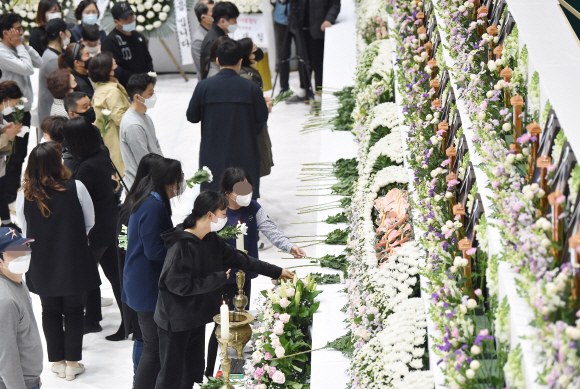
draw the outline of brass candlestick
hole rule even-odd
[[[221,386],[220,389],[235,389],[229,382],[229,377],[231,369],[231,361],[229,358],[227,350],[228,346],[228,340],[222,341],[221,346],[222,353],[221,354],[222,360],[221,369],[224,382],[224,385]],[[233,333],[230,332],[230,339],[232,339]]]
[[[244,313],[246,307],[248,303],[248,299],[245,295],[243,289],[245,282],[245,273],[240,269],[236,274],[236,281],[238,288],[238,295],[234,296],[233,303],[235,307],[235,311],[238,313]]]

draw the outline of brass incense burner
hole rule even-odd
[[[236,281],[238,288],[238,294],[234,297],[233,302],[235,307],[235,311],[229,313],[229,318],[230,338],[226,345],[232,347],[237,351],[238,359],[244,359],[242,353],[243,349],[252,336],[252,330],[249,324],[254,321],[255,317],[244,310],[248,303],[248,298],[244,295],[243,288],[245,281],[245,273],[240,270],[236,274]],[[223,343],[221,337],[221,320],[220,313],[212,318],[218,325],[216,331],[216,336],[219,344],[223,347]]]

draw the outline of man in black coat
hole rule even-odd
[[[111,52],[118,66],[115,72],[115,76],[123,86],[126,86],[131,75],[135,73],[145,73],[154,71],[152,59],[148,49],[147,42],[144,36],[135,30],[136,20],[135,15],[128,2],[115,2],[111,10],[116,28],[109,33],[102,43],[101,51],[107,51]]]
[[[214,6],[212,15],[213,19],[212,27],[209,29],[202,43],[200,58],[200,66],[202,70],[210,56],[211,47],[214,41],[223,36],[229,33],[234,33],[237,28],[237,18],[240,14],[239,10],[233,3],[226,1],[221,1]]]
[[[288,21],[289,28],[294,36],[299,35],[302,41],[301,45],[297,42],[298,55],[307,61],[309,67],[308,71],[300,66],[301,88],[308,88],[311,83],[312,71],[314,71],[314,75],[315,81],[314,90],[300,91],[290,98],[287,102],[292,103],[304,102],[311,98],[314,91],[318,96],[322,87],[323,75],[324,44],[325,30],[334,24],[340,12],[341,6],[340,0],[289,0]]]
[[[194,92],[187,113],[187,120],[193,123],[201,122],[201,137],[199,167],[207,166],[213,173],[214,179],[212,183],[202,183],[201,190],[219,190],[219,181],[224,170],[229,167],[240,167],[246,169],[254,180],[253,195],[254,199],[259,198],[260,158],[257,141],[257,137],[267,123],[270,108],[257,84],[238,75],[243,55],[241,45],[232,39],[221,42],[217,52],[217,60],[222,70],[216,75],[200,82]]]

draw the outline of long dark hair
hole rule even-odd
[[[239,167],[231,167],[226,169],[222,175],[220,183],[221,191],[224,195],[228,192],[233,192],[233,186],[239,182],[244,182],[246,179],[250,185],[253,185],[252,179],[250,174],[244,169]]]
[[[75,160],[81,160],[100,151],[100,134],[85,117],[80,116],[72,119],[65,123],[63,130],[67,144],[72,155]]]
[[[212,62],[216,62],[217,54],[217,49],[221,42],[230,38],[227,35],[225,36],[220,37],[213,42],[210,49],[210,56],[204,60],[204,62],[202,65],[202,79],[206,79],[208,75],[210,67],[210,63]]]
[[[62,157],[61,148],[59,144],[52,142],[46,142],[38,145],[31,151],[28,162],[23,181],[22,188],[25,198],[30,201],[35,201],[41,212],[44,217],[47,217],[52,213],[44,201],[49,198],[47,192],[48,188],[60,191],[66,190],[62,182],[70,178],[71,172],[62,164]]]
[[[242,66],[248,67],[252,65],[252,63],[249,57],[252,53],[253,52],[254,44],[251,38],[243,38],[239,40],[238,41],[242,47],[243,56],[242,59]]]
[[[74,69],[74,64],[75,60],[81,61],[82,51],[85,46],[82,42],[76,42],[75,43],[71,43],[64,49],[62,54],[58,58],[58,65],[59,69],[65,69],[67,68]]]
[[[131,190],[133,193],[128,197],[131,202],[131,214],[135,213],[150,195],[151,191],[159,194],[164,202],[167,213],[171,217],[172,213],[170,200],[167,195],[166,186],[181,182],[183,178],[182,173],[182,166],[180,161],[168,158],[163,158],[150,161],[150,169],[149,174],[138,182],[136,180]]]
[[[200,193],[197,197],[194,203],[194,206],[191,213],[185,219],[183,223],[183,228],[186,229],[195,227],[197,220],[203,217],[209,212],[215,213],[218,210],[222,210],[226,209],[229,203],[227,197],[222,193],[209,190]]]

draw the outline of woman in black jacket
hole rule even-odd
[[[94,211],[90,195],[82,182],[69,179],[70,173],[63,165],[61,159],[60,146],[52,142],[46,142],[35,147],[30,154],[24,177],[22,188],[17,197],[17,217],[26,237],[36,240],[30,244],[33,251],[29,270],[26,274],[26,282],[31,292],[39,294],[42,305],[43,328],[47,344],[48,361],[54,362],[51,371],[70,381],[85,370],[79,362],[82,358],[83,324],[84,303],[86,292],[99,286],[100,282],[97,265],[91,255],[88,243],[87,235],[94,224]]]
[[[91,196],[95,210],[95,225],[89,235],[90,247],[95,260],[100,265],[111,284],[118,304],[121,300],[121,293],[117,261],[116,240],[116,229],[118,217],[118,209],[117,200],[113,191],[115,182],[111,179],[111,164],[108,149],[100,144],[99,135],[94,129],[91,123],[85,117],[76,117],[67,122],[64,127],[64,136],[73,158],[80,162],[74,176],[75,178],[83,183]],[[91,332],[98,332],[102,330],[98,321],[102,320],[100,287],[87,292],[87,298],[85,318],[85,334]],[[115,341],[124,339],[124,326],[122,322],[119,330],[114,334],[106,337],[106,339]]]
[[[88,66],[92,59],[87,48],[83,43],[78,42],[69,44],[64,50],[64,51],[58,58],[58,65],[60,69],[70,68],[77,84],[77,85],[74,89],[75,92],[84,92],[92,100],[95,89],[88,75]]]
[[[43,42],[43,38],[46,33],[45,26],[48,21],[54,18],[62,18],[62,10],[60,5],[57,0],[41,0],[38,5],[37,14],[36,13],[35,21],[38,26],[32,29],[29,39],[29,45],[36,50],[41,57],[47,48],[47,42]]]
[[[196,198],[192,213],[178,226],[162,234],[168,251],[159,282],[159,295],[154,318],[158,326],[161,369],[156,382],[156,388],[192,387],[196,383],[202,384],[205,363],[204,352],[206,323],[213,322],[213,316],[219,313],[221,302],[221,287],[229,277],[230,269],[226,272],[221,268],[231,266],[264,275],[276,279],[287,279],[295,276],[292,272],[253,258],[227,244],[217,233],[225,224],[228,201],[224,194],[211,191],[204,191]]]

